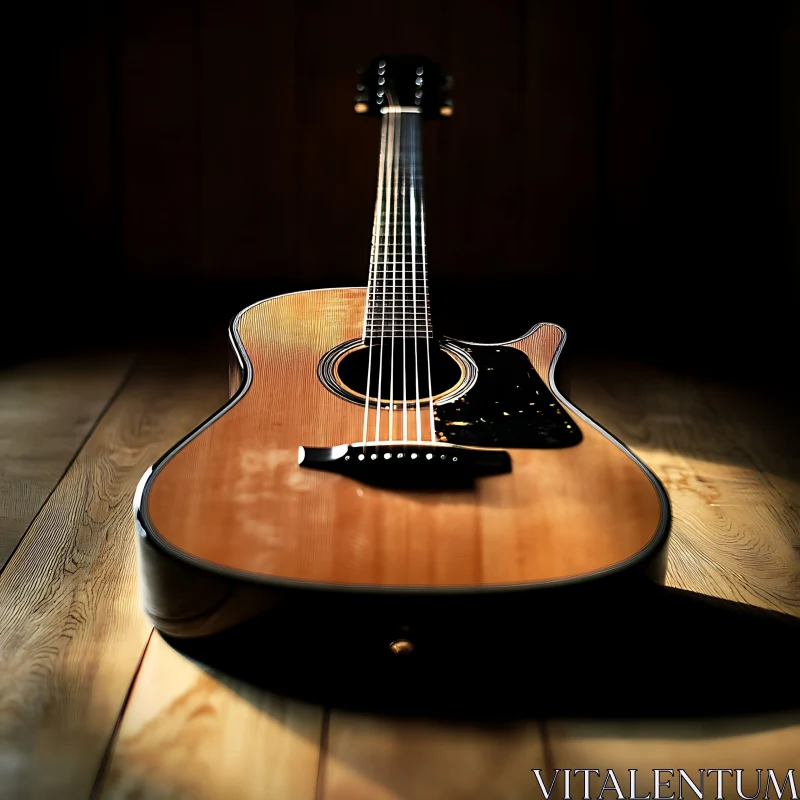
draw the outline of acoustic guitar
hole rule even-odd
[[[201,636],[221,631],[274,607],[278,599],[297,593],[330,601],[346,595],[363,610],[390,600],[397,621],[407,607],[424,620],[426,603],[503,595],[554,595],[575,586],[600,586],[611,579],[645,576],[660,581],[670,516],[667,495],[654,474],[627,448],[565,398],[554,384],[554,370],[566,333],[556,324],[540,323],[515,340],[489,344],[456,340],[435,333],[430,300],[421,147],[422,122],[452,114],[448,79],[425,57],[376,57],[360,75],[354,111],[380,120],[380,154],[368,286],[296,292],[257,302],[240,312],[231,323],[230,399],[225,406],[163,456],[144,476],[136,492],[135,513],[145,609],[159,629],[180,636]]]

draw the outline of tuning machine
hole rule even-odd
[[[364,78],[365,68],[362,66],[357,69],[358,81],[356,88],[357,93],[354,98],[354,112],[360,114],[366,114],[369,110],[369,93]]]
[[[453,115],[454,111],[453,102],[451,94],[453,83],[453,77],[448,75],[443,77],[441,85],[441,94],[442,98],[440,103],[439,112],[440,116],[449,117]]]

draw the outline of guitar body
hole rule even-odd
[[[427,449],[445,466],[462,447],[501,450],[510,456],[510,471],[480,476],[465,485],[395,485],[380,479],[386,453],[358,465],[361,473],[303,468],[301,448],[330,448],[364,441],[365,405],[344,379],[343,359],[362,346],[366,287],[299,292],[263,301],[241,312],[232,324],[231,398],[227,405],[167,454],[142,478],[135,506],[146,609],[157,626],[169,633],[191,637],[217,632],[270,608],[286,593],[331,595],[392,596],[394,604],[428,598],[562,591],[636,573],[660,579],[669,520],[667,495],[654,475],[622,445],[559,394],[552,375],[566,335],[558,325],[539,324],[518,340],[488,346],[442,339],[441,345],[456,378],[435,401],[433,438],[428,414],[396,406],[367,410],[370,434],[379,414],[384,438],[391,427],[397,440],[401,430],[421,430],[421,441],[437,440]]]
[[[494,344],[462,342],[440,336],[433,326],[430,304],[422,172],[422,121],[452,115],[451,81],[426,57],[408,55],[378,57],[360,72],[354,111],[381,120],[381,140],[368,286],[287,294],[258,303],[238,314],[231,327],[232,361],[229,403],[158,462],[141,480],[134,502],[144,606],[157,628],[175,636],[200,637],[264,622],[271,631],[250,636],[250,640],[277,642],[276,626],[288,634],[283,649],[299,654],[298,631],[310,647],[340,652],[345,640],[361,666],[386,650],[458,653],[446,640],[494,637],[493,653],[520,638],[515,630],[503,631],[521,612],[538,623],[558,624],[555,610],[573,606],[585,622],[585,608],[598,609],[595,589],[629,587],[662,577],[670,508],[662,485],[637,458],[559,394],[552,376],[566,333],[556,325],[540,323],[516,341]]]

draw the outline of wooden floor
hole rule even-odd
[[[797,768],[800,745],[798,702],[785,685],[770,685],[762,667],[756,692],[772,698],[768,711],[737,715],[741,689],[751,682],[753,665],[783,664],[797,652],[797,629],[778,639],[715,641],[715,630],[655,630],[624,657],[638,659],[642,670],[666,661],[677,688],[700,677],[731,683],[729,713],[710,718],[700,703],[695,714],[671,718],[669,707],[631,718],[534,717],[490,724],[469,720],[468,698],[461,722],[358,713],[316,706],[272,694],[186,659],[155,634],[139,609],[131,502],[140,475],[163,451],[225,401],[227,375],[224,359],[119,355],[42,361],[0,370],[0,604],[0,798],[259,798],[344,800],[540,798],[532,768],[627,769]],[[800,619],[800,467],[787,431],[793,420],[791,407],[750,390],[637,365],[608,362],[572,370],[571,399],[630,445],[662,477],[675,511],[667,582],[675,587]],[[611,627],[587,651],[586,670],[620,646]],[[659,703],[663,687],[656,682],[642,709]]]

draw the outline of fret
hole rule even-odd
[[[397,226],[397,232],[396,236],[397,240],[396,244],[399,248],[403,243],[404,236],[407,249],[414,245],[423,248],[427,245],[421,238],[419,230],[413,235],[407,231],[404,235],[402,232],[402,226]],[[388,245],[393,245],[395,242],[395,234],[391,229],[390,232],[375,233],[372,241],[377,241],[384,242]]]
[[[421,292],[414,293],[409,290],[404,294],[398,286],[398,292],[391,292],[391,286],[388,292],[376,292],[370,291],[368,299],[368,303],[373,304],[380,304],[386,301],[393,302],[402,303],[405,297],[405,302],[409,305],[422,306],[426,307],[429,303],[429,297],[427,292]]]
[[[417,281],[417,285],[415,288],[412,281],[407,280],[404,288],[402,280],[393,281],[390,276],[387,280],[373,281],[370,286],[368,293],[368,300],[384,296],[392,296],[400,298],[404,295],[413,296],[427,303],[429,293],[426,287],[422,285],[422,281]]]
[[[405,238],[405,245],[408,250],[413,246],[420,248],[426,248],[426,241],[421,235],[419,226],[414,234],[409,231],[407,225],[405,235],[402,231],[402,225],[398,219],[398,225],[383,229],[376,231],[370,241],[391,247],[396,244],[397,248],[402,246]]]
[[[408,308],[415,307],[427,307],[429,299],[427,295],[423,294],[419,294],[415,295],[409,294],[404,295],[401,293],[394,294],[390,293],[382,293],[374,297],[370,297],[368,301],[370,305],[380,306],[390,303],[399,307],[404,303]]]
[[[412,249],[410,246],[403,248],[399,242],[395,245],[390,242],[386,246],[380,245],[375,248],[375,256],[379,254],[382,259],[391,255],[396,255],[410,260],[412,256],[415,258],[423,258],[427,255],[425,247]]]
[[[413,259],[418,265],[425,260],[427,253],[423,250],[412,250],[408,248],[403,249],[399,244],[396,247],[392,245],[385,247],[377,247],[372,254],[372,260],[382,261],[387,260],[387,261],[396,260],[399,262],[403,260],[410,263]]]
[[[374,312],[379,314],[384,313],[389,314],[391,313],[400,316],[404,315],[409,316],[425,314],[429,313],[428,303],[424,300],[420,301],[407,301],[404,305],[400,298],[396,302],[391,299],[374,301],[367,306],[367,313],[370,314]]]
[[[368,318],[384,318],[388,320],[392,319],[401,321],[405,318],[411,320],[429,317],[429,312],[427,309],[418,311],[410,311],[407,309],[404,315],[401,309],[396,306],[384,308],[370,309],[367,313]]]
[[[377,322],[373,324],[369,322],[366,329],[373,332],[381,330],[398,334],[411,335],[415,335],[431,331],[431,325],[406,326],[405,328],[400,325],[388,323],[384,324]]]
[[[413,311],[406,307],[405,314],[400,306],[377,307],[372,307],[367,312],[368,319],[380,319],[401,321],[405,319],[410,321],[429,318],[430,314],[428,309],[423,310]]]
[[[375,316],[368,316],[367,321],[369,323],[385,325],[393,324],[397,327],[402,327],[404,320],[402,317],[391,317],[378,314]],[[429,316],[409,317],[405,318],[406,327],[411,326],[412,328],[416,325],[425,324],[431,320]]]
[[[425,334],[400,336],[396,335],[391,332],[373,334],[368,332],[364,339],[369,340],[392,339],[392,340],[403,339],[411,341],[418,340],[432,340],[433,338],[432,334]],[[425,357],[424,350],[418,357],[420,361]],[[409,360],[413,359],[412,355]]]
[[[419,301],[407,301],[404,305],[402,299],[398,298],[396,302],[391,299],[383,300],[371,301],[367,308],[367,313],[371,313],[376,310],[379,313],[394,313],[400,315],[405,314],[409,316],[417,314],[429,313],[429,308],[426,300]]]

